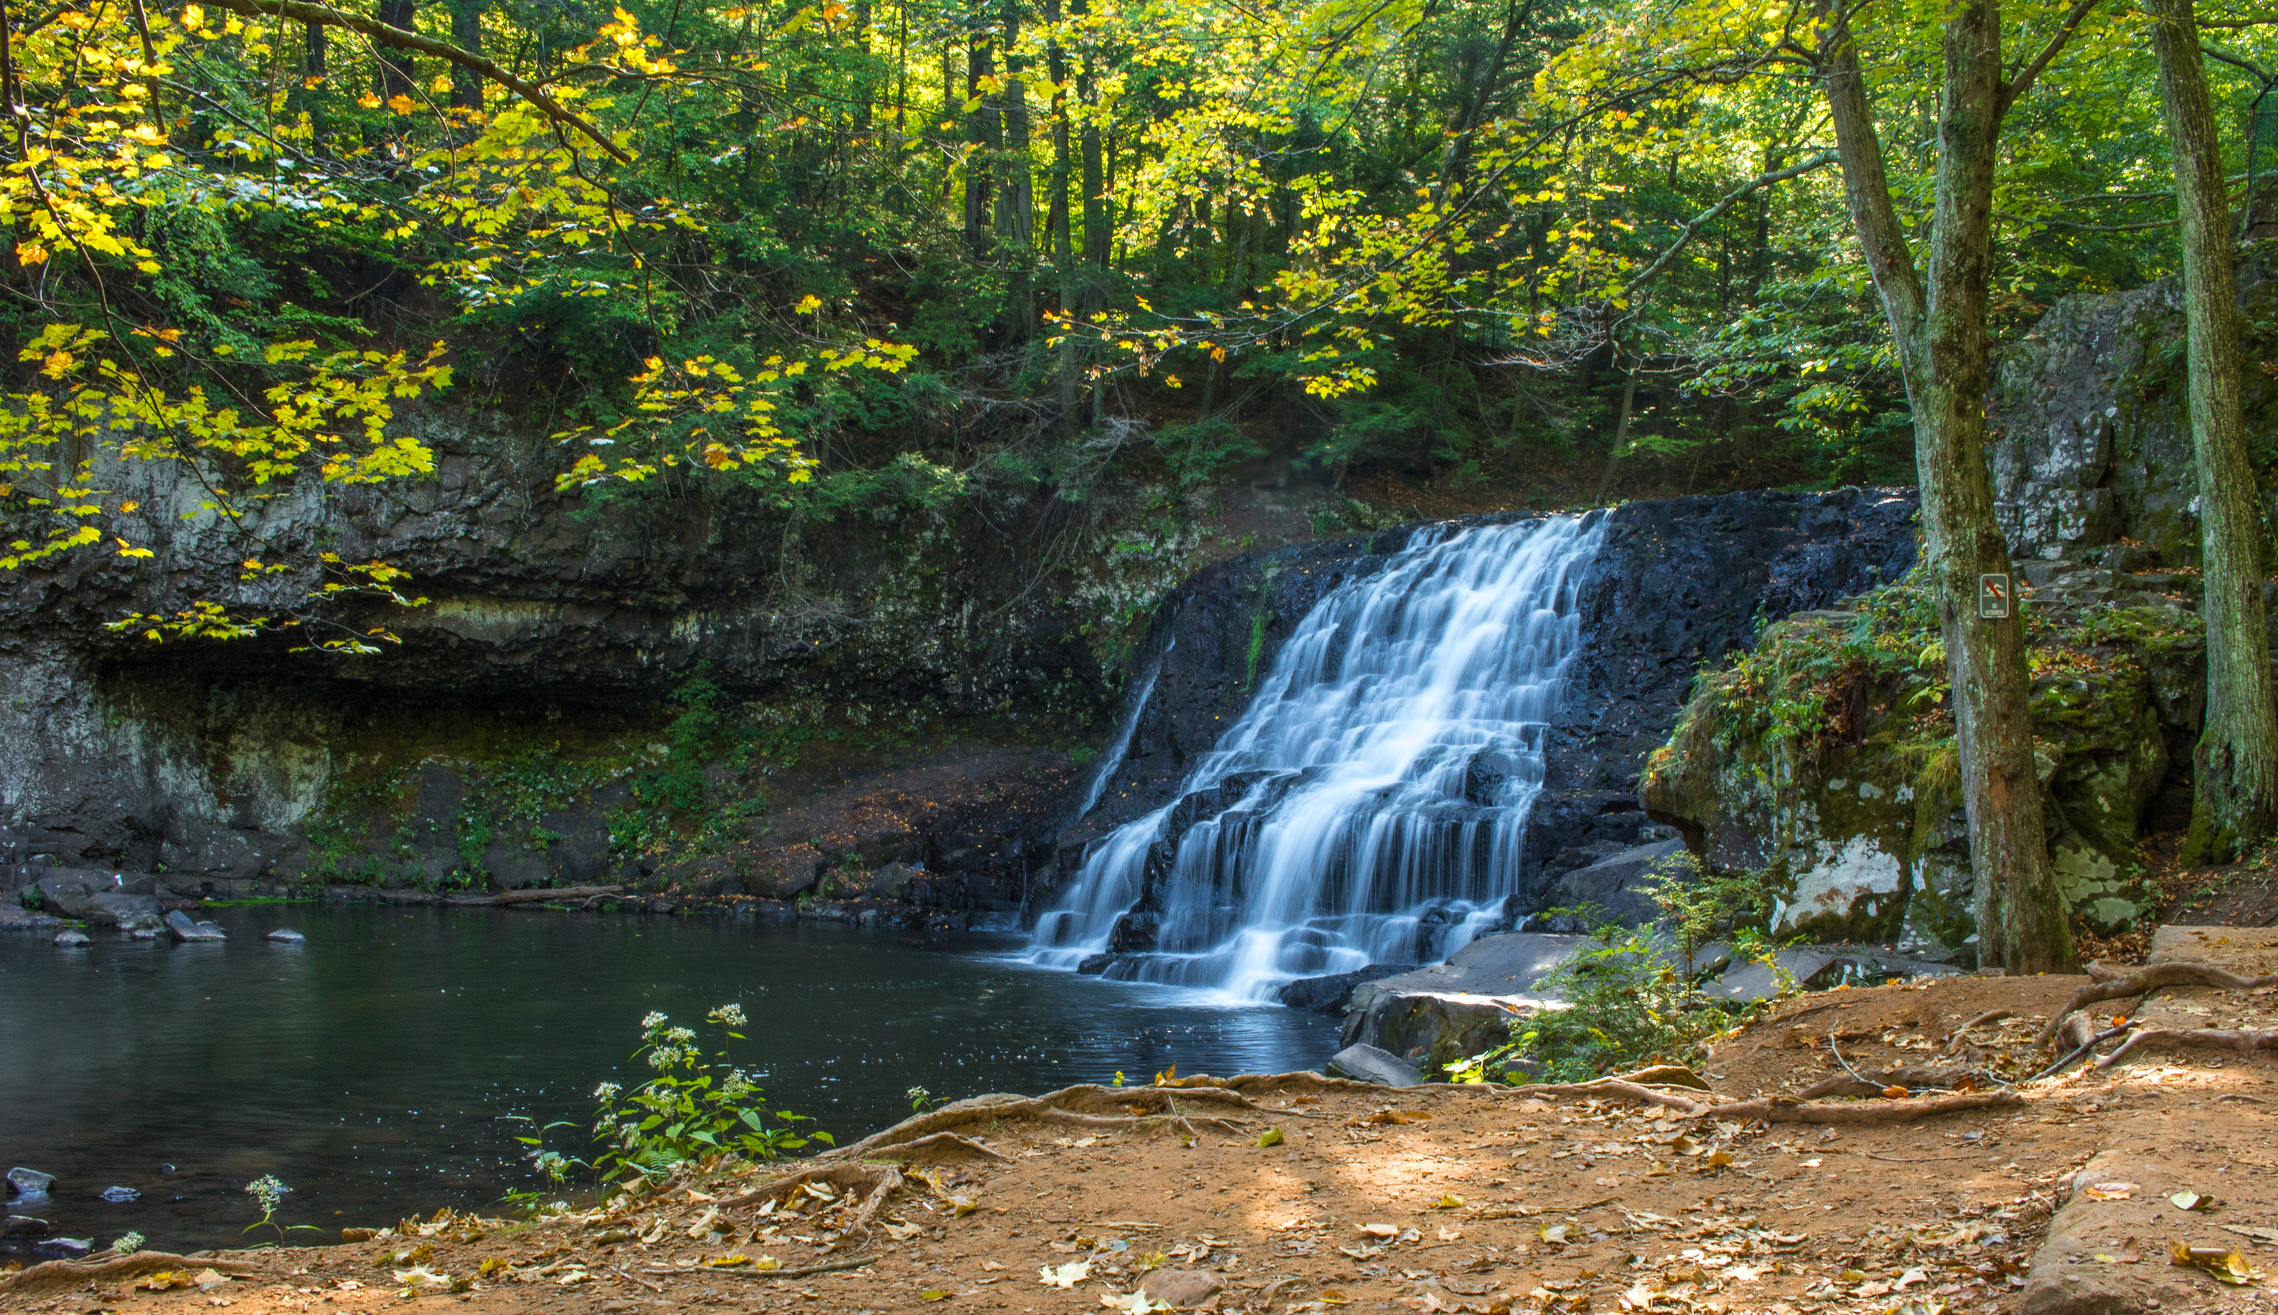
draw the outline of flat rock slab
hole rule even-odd
[[[2278,927],[2229,927],[2162,925],[2155,930],[2147,962],[2154,964],[2182,961],[2202,962],[2243,976],[2260,976],[2278,972]]]
[[[2258,1250],[2249,1238],[2224,1231],[2223,1223],[2259,1224],[2267,1219],[2273,1193],[2262,1186],[2262,1176],[2224,1168],[2224,1154],[2194,1152],[2162,1135],[2157,1116],[2132,1119],[2128,1131],[2162,1139],[2156,1149],[2131,1147],[2099,1153],[2073,1179],[2043,1245],[2034,1257],[2022,1296],[2023,1315],[2128,1315],[2157,1310],[2182,1312],[2220,1304],[2223,1295],[2235,1291],[2196,1269],[2169,1263],[2168,1251],[2171,1240],[2193,1247],[2237,1248],[2252,1260]],[[2168,1197],[2185,1190],[2223,1198],[2223,1208],[2183,1212]],[[2127,1190],[2123,1199],[2096,1199],[2089,1189]],[[2269,1265],[2268,1248],[2263,1248],[2256,1267]],[[2252,1190],[2253,1200],[2232,1198]]]

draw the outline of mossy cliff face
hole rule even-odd
[[[0,580],[0,863],[116,868],[225,883],[308,875],[501,884],[622,872],[627,857],[660,866],[713,848],[697,838],[774,808],[767,797],[797,757],[836,748],[878,762],[961,739],[1064,753],[1103,737],[1127,646],[1160,597],[1199,561],[1196,510],[1160,490],[1092,488],[1071,499],[1032,479],[985,482],[913,462],[791,495],[778,485],[675,481],[602,495],[555,492],[552,448],[511,432],[435,415],[418,420],[439,458],[435,477],[407,487],[293,490],[255,509],[256,531],[277,560],[382,558],[409,571],[429,606],[381,614],[352,599],[316,610],[299,634],[221,644],[151,644],[103,625],[126,612],[165,613],[211,598],[283,616],[322,582],[308,570],[241,579],[245,544],[197,508],[198,490],[163,467],[97,471],[97,481],[142,501],[156,558],[141,566],[94,552]],[[371,658],[293,652],[308,631],[358,632],[378,623],[402,636]],[[701,671],[714,690],[702,736],[676,733],[691,706],[676,693]],[[835,865],[843,847],[816,847]]]
[[[1783,898],[1774,930],[1819,940],[1895,941],[1918,950],[1957,950],[1973,937],[1971,876],[1944,657],[1929,599],[1915,576],[1830,609],[1800,614],[1768,627],[1751,653],[1730,669],[1701,676],[1671,741],[1651,758],[1640,789],[1648,810],[1685,828],[1714,868],[1767,872]],[[2147,907],[2136,846],[2147,824],[2188,810],[2188,750],[2200,713],[2202,634],[2186,577],[2050,564],[2024,607],[2034,680],[2035,751],[2057,869],[2066,900],[2084,926],[2100,934],[2127,930]]]

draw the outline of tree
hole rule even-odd
[[[2011,573],[2006,542],[1996,521],[1985,451],[1985,401],[1989,364],[1988,289],[1992,250],[1993,186],[2003,118],[2076,31],[2095,0],[2078,0],[2037,55],[2006,79],[2001,60],[2002,19],[1998,0],[1957,0],[1946,9],[1927,267],[1918,266],[1895,206],[1849,10],[1824,8],[1819,43],[1810,54],[1823,81],[1852,221],[1885,313],[1913,414],[1927,571],[1935,584],[1948,663],[1971,851],[1981,962],[2022,973],[2068,968],[2073,958],[2069,926],[2050,862],[2034,748],[2022,618],[1984,619],[1976,606],[1981,575]]]
[[[2229,217],[2215,118],[2199,47],[2198,26],[2192,0],[2153,0],[2148,6],[2173,157],[2188,341],[2188,412],[2196,460],[2203,559],[2202,615],[2207,631],[2207,704],[2195,758],[2195,795],[2185,861],[2223,861],[2278,827],[2278,709],[2274,709],[2270,649],[2262,592],[2256,479],[2248,454],[2241,400],[2241,357]]]

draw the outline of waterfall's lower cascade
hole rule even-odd
[[[1383,962],[1421,962],[1449,953],[1495,922],[1516,881],[1526,814],[1543,786],[1545,738],[1579,639],[1578,587],[1603,535],[1600,515],[1422,532],[1380,572],[1332,590],[1299,622],[1241,717],[1183,780],[1177,799],[1100,840],[1060,904],[1039,919],[1031,951],[1038,961],[1072,969],[1091,960],[1112,978],[1214,988],[1242,998],[1265,999],[1280,982]],[[1124,756],[1119,747],[1095,783],[1094,800]]]

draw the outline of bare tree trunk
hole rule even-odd
[[[965,99],[975,105],[968,121],[968,150],[964,163],[964,202],[963,227],[968,249],[976,259],[986,259],[993,246],[989,228],[991,181],[1002,144],[997,99],[983,94],[982,84],[993,72],[992,26],[981,0],[972,0],[968,15],[968,62]]]
[[[2261,589],[2256,481],[2245,441],[2235,274],[2217,130],[2200,52],[2193,0],[2149,0],[2153,46],[2159,60],[2165,114],[2173,146],[2188,337],[2188,403],[2198,476],[2208,676],[2206,712],[2196,755],[2194,808],[2185,851],[2186,862],[2220,862],[2236,857],[2243,846],[2269,835],[2278,819],[2278,710],[2274,710],[2268,633]]]
[[[305,43],[304,76],[310,79],[321,79],[327,75],[327,29],[326,24],[311,22],[305,24]]]
[[[1592,505],[1604,506],[1619,461],[1627,442],[1627,436],[1634,410],[1638,371],[1634,363],[1627,375],[1620,402],[1610,451]]]
[[[399,95],[409,95],[416,85],[416,70],[412,55],[390,46],[380,45],[375,48],[378,59],[378,93],[383,102]],[[374,17],[383,24],[405,30],[412,30],[416,20],[417,0],[380,0]]]
[[[1031,136],[1023,58],[1013,53],[1019,44],[1020,0],[1003,0],[1003,47],[1006,52],[1003,100],[1003,145],[997,159],[999,186],[995,223],[999,254],[1015,262],[1008,283],[1006,324],[1013,341],[1027,341],[1033,334],[1036,321],[1033,245],[1034,195],[1031,154]]]
[[[1984,446],[1984,397],[1990,349],[1987,327],[1993,173],[2000,128],[2012,91],[2001,79],[1998,0],[1956,0],[1947,10],[1927,280],[1918,271],[1895,209],[1855,44],[1841,10],[1825,9],[1821,65],[1853,222],[1886,312],[1913,411],[1926,557],[1946,647],[1972,859],[1981,963],[2023,973],[2063,969],[2074,958],[2069,928],[2050,864],[2034,751],[2022,617],[1982,618],[1977,605],[1980,575],[2010,573],[2006,544],[1996,521]]]
[[[454,0],[451,9],[453,43],[463,50],[477,54],[482,53],[482,8],[480,0]],[[455,64],[451,68],[451,108],[480,112],[483,108],[482,78],[472,70]]]

